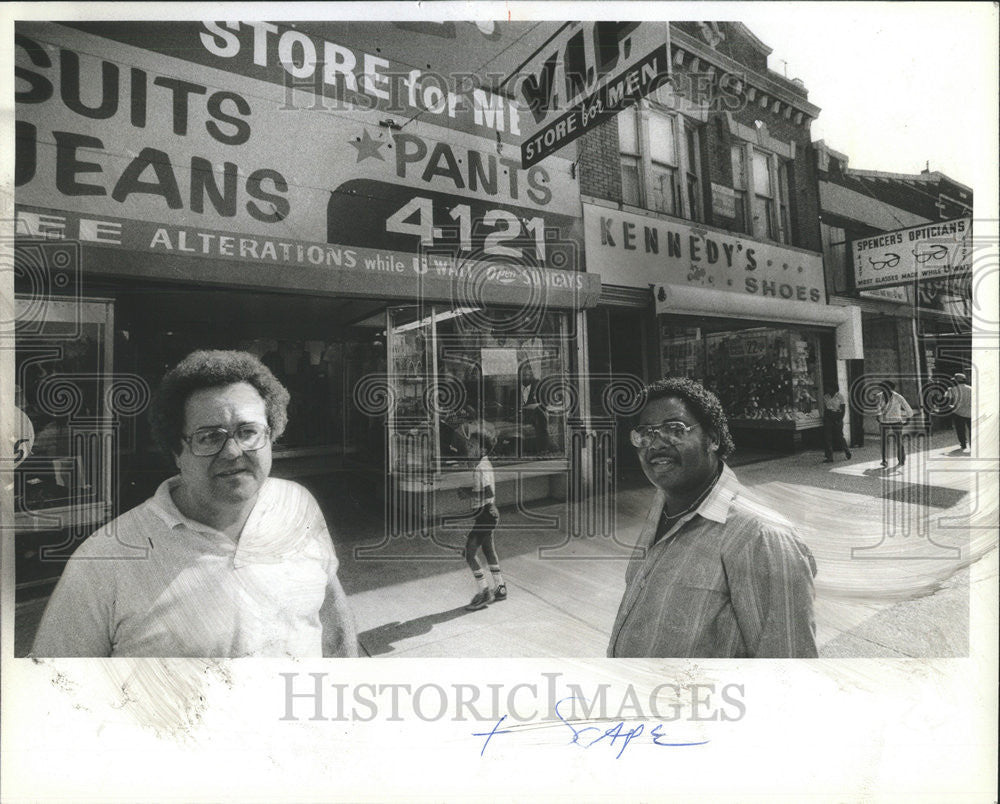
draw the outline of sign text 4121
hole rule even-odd
[[[433,198],[414,196],[385,219],[386,232],[417,237],[423,246],[453,245],[465,252],[479,252],[485,256],[523,258],[542,264],[546,262],[545,220],[542,216],[523,217],[506,208],[485,208],[471,199],[472,203],[435,204]]]

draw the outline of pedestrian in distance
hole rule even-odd
[[[902,434],[905,426],[913,416],[914,412],[903,396],[895,390],[895,384],[891,381],[884,381],[882,385],[882,393],[877,412],[876,417],[880,425],[881,445],[881,467],[887,467],[887,446],[890,441],[894,441],[898,466],[905,466],[906,454]]]
[[[626,572],[626,586],[609,642],[608,657],[738,658],[761,657],[816,657],[813,578],[817,567],[808,547],[798,538],[790,522],[751,496],[724,461],[735,448],[720,401],[697,382],[685,377],[657,381],[643,392],[639,423],[630,434],[642,468],[655,490],[643,529]]]
[[[833,450],[843,450],[846,459],[851,459],[852,455],[843,435],[843,429],[846,407],[846,402],[836,382],[830,382],[826,387],[823,398],[823,418],[825,449],[825,462],[833,462]]]
[[[150,419],[155,440],[174,462],[179,473],[162,482],[151,498],[120,516],[86,539],[70,558],[44,613],[31,654],[40,657],[356,657],[357,631],[337,574],[338,559],[323,516],[311,494],[295,482],[270,477],[273,441],[282,435],[287,422],[288,392],[261,361],[246,352],[200,351],[190,354],[164,376],[153,402]]]
[[[479,590],[465,608],[471,611],[485,609],[490,603],[506,600],[508,592],[503,579],[495,546],[495,530],[501,518],[495,502],[495,480],[493,468],[489,455],[497,442],[494,435],[483,427],[471,431],[469,442],[469,457],[477,462],[473,472],[472,487],[459,489],[459,495],[471,500],[474,522],[466,540],[464,555]],[[491,576],[489,582],[476,556],[481,548]]]
[[[971,425],[972,403],[972,390],[964,373],[957,373],[953,375],[954,386],[948,390],[948,405],[952,412],[953,425],[962,451],[971,450]]]

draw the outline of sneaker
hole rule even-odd
[[[845,450],[845,457],[848,461],[852,458],[852,454],[850,450]]]
[[[465,606],[466,610],[472,611],[484,609],[494,600],[494,594],[488,589],[483,589],[475,595],[471,602]]]
[[[830,463],[834,462],[834,459],[832,457],[828,457],[823,460],[824,463]]]
[[[499,584],[495,589],[493,593],[494,600],[498,602],[506,599],[508,594],[507,589],[505,584]]]
[[[883,460],[880,465],[882,466],[880,467],[886,467],[888,466],[887,461]]]

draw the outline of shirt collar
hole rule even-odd
[[[190,530],[207,531],[214,530],[203,522],[198,522],[183,515],[174,500],[173,491],[181,484],[181,475],[176,475],[166,479],[158,486],[152,500],[152,506],[153,512],[166,523],[167,527],[172,529],[182,525]]]
[[[221,533],[209,525],[187,517],[181,512],[174,501],[172,493],[181,483],[181,475],[176,475],[162,482],[156,491],[152,499],[152,510],[172,529],[183,526],[190,530],[203,533],[214,534]],[[253,511],[248,522],[253,519]],[[258,497],[257,505],[261,501]]]
[[[694,513],[701,515],[705,519],[719,523],[726,523],[732,500],[737,496],[740,486],[735,474],[726,464],[722,462],[722,472],[709,493],[698,507]]]

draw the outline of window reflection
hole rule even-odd
[[[390,311],[391,374],[396,399],[392,432],[392,470],[409,473],[430,471],[437,461],[441,467],[462,466],[468,457],[469,435],[480,427],[490,430],[496,438],[493,461],[513,461],[565,457],[566,412],[556,386],[567,376],[568,359],[562,339],[565,323],[563,314],[547,312],[535,326],[520,329],[477,309],[424,310],[424,317],[417,321],[414,310]]]
[[[81,312],[77,312],[75,304],[49,303],[41,330],[45,339],[37,345],[17,345],[14,402],[31,426],[18,439],[21,464],[15,470],[14,502],[16,512],[34,512],[82,504],[104,502],[109,457],[90,436],[100,431],[104,423],[104,394],[108,359],[106,338],[105,305],[101,301],[90,305],[80,302]],[[84,445],[96,452],[83,454]],[[19,300],[18,314],[23,315]]]

